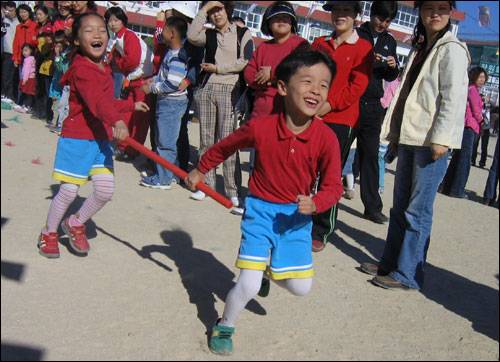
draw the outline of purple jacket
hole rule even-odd
[[[465,120],[465,127],[469,127],[473,129],[475,133],[480,134],[480,123],[483,119],[482,112],[483,106],[483,102],[478,89],[475,85],[469,85],[466,109]]]

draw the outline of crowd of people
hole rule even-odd
[[[295,295],[306,295],[312,287],[312,251],[319,252],[334,238],[340,197],[354,198],[354,176],[358,174],[365,219],[380,224],[389,223],[385,249],[379,264],[361,264],[361,270],[374,276],[372,283],[387,289],[421,289],[423,284],[426,254],[430,241],[434,200],[438,192],[465,199],[465,186],[479,137],[498,125],[498,107],[486,115],[479,90],[489,75],[479,66],[468,71],[471,60],[466,46],[450,32],[450,15],[456,1],[415,1],[419,14],[409,59],[403,70],[398,63],[396,42],[388,30],[398,10],[396,1],[373,1],[369,21],[356,27],[356,19],[362,10],[360,1],[328,1],[322,8],[330,13],[334,32],[311,43],[297,35],[299,22],[291,3],[277,0],[266,8],[260,30],[270,38],[255,49],[254,40],[241,19],[233,18],[234,1],[202,1],[199,10],[196,2],[171,2],[158,14],[154,51],[128,27],[127,13],[119,6],[111,7],[100,17],[93,1],[54,1],[54,9],[2,1],[2,101],[11,103],[15,110],[45,121],[52,131],[59,134],[53,177],[62,183],[49,208],[46,224],[38,238],[39,253],[48,258],[59,258],[58,225],[69,237],[71,249],[85,256],[90,249],[83,225],[111,199],[114,189],[113,161],[133,161],[139,154],[127,141],[127,136],[144,145],[149,131],[152,150],[190,174],[183,180],[161,165],[151,165],[141,175],[140,185],[165,191],[182,182],[192,189],[191,199],[201,201],[210,197],[195,188],[199,181],[216,188],[215,167],[223,163],[224,194],[232,200],[234,213],[243,215],[241,245],[236,264],[241,270],[240,279],[229,293],[223,315],[215,324],[209,349],[225,356],[233,351],[231,338],[238,315],[255,295],[267,296],[271,280]],[[382,198],[386,153],[398,156],[391,217],[384,216]],[[193,113],[200,120],[199,164],[191,170],[187,125]],[[492,206],[497,199],[498,173],[498,140],[484,194],[484,203]],[[248,195],[243,199],[239,149],[251,148],[251,172]],[[75,214],[64,217],[80,188],[90,178],[95,189]],[[235,107],[246,104],[247,118],[235,120]],[[480,166],[485,167],[487,139],[483,139]],[[449,167],[448,156],[453,151]]]

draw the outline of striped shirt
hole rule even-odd
[[[182,48],[173,50],[169,48],[163,59],[159,72],[154,78],[154,83],[151,84],[150,88],[152,93],[169,98],[172,97],[187,96],[187,90],[179,93],[178,89],[181,82],[186,76],[188,59],[186,49]]]

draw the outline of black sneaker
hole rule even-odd
[[[388,221],[389,221],[389,218],[384,215],[380,212],[375,212],[377,213],[367,214],[366,213],[362,216],[364,216],[364,218],[369,220],[375,223],[382,224],[383,224]]]

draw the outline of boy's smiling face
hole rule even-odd
[[[278,90],[280,95],[284,96],[286,113],[296,120],[309,119],[316,115],[324,104],[328,96],[332,76],[330,70],[326,64],[321,62],[311,66],[303,66],[298,68],[295,74],[291,76],[288,82],[278,81]]]

